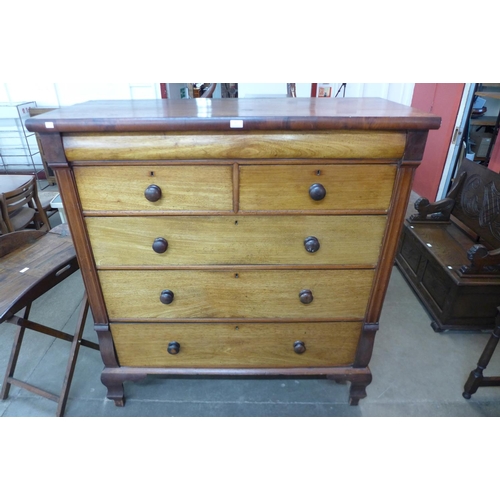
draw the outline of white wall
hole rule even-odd
[[[5,83],[0,86],[0,102],[13,102],[36,101],[39,107],[58,107],[70,105],[90,100],[107,99],[155,99],[161,97],[159,83],[97,83],[93,84],[83,83],[45,83],[28,82],[24,83]]]
[[[159,83],[118,83],[114,84],[106,83],[95,84],[79,83],[44,83],[40,84],[29,82],[27,83],[6,83],[0,86],[0,102],[9,102],[36,101],[39,106],[49,106],[60,107],[90,100],[103,99],[156,99],[161,97]],[[403,104],[410,105],[412,100],[414,83],[347,83],[345,97],[380,97]],[[240,98],[259,96],[286,96],[287,91],[286,83],[238,83],[238,94]],[[309,97],[311,93],[311,83],[296,83],[297,97]],[[330,83],[335,94],[341,83]]]
[[[411,105],[414,87],[414,83],[348,83],[346,88],[345,97],[379,97],[407,105]],[[286,96],[287,92],[287,88],[286,83],[273,83],[269,84],[259,83],[238,83],[238,95],[240,98],[264,96],[269,97],[276,96],[274,97]],[[311,93],[311,83],[297,83],[296,86],[297,97],[310,97]],[[329,83],[333,90],[334,96],[342,83]],[[344,95],[342,90],[340,96]]]

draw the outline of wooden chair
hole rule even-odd
[[[99,346],[82,338],[89,305],[85,294],[83,298],[75,333],[71,335],[30,320],[29,316],[31,303],[79,269],[73,244],[67,225],[63,223],[49,232],[34,230],[22,230],[0,236],[0,323],[8,322],[18,326],[0,394],[2,400],[8,397],[11,385],[15,385],[56,402],[57,406],[56,416],[63,416],[66,406],[80,345],[99,350]],[[60,394],[56,395],[14,377],[14,374],[26,328],[31,330],[71,342],[70,353]]]
[[[210,83],[208,85],[200,96],[202,98],[212,98],[214,92],[217,85],[217,83]]]
[[[0,206],[3,223],[2,230],[2,234],[17,231],[26,228],[30,223],[34,224],[36,228],[45,231],[50,231],[50,226],[46,212],[38,196],[36,179],[33,174],[27,182],[12,190],[0,193]]]

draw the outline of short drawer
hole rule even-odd
[[[378,259],[387,218],[383,215],[363,216],[298,216],[182,216],[130,217],[89,217],[85,219],[97,267],[138,266],[222,265],[233,264],[290,264],[313,265],[327,264],[350,265],[375,265]],[[163,245],[153,248],[159,240]]]
[[[397,166],[389,164],[359,164],[355,165],[245,165],[240,167],[240,191],[239,206],[241,211],[258,211],[281,210],[285,211],[316,210],[362,211],[367,210],[387,211],[390,203]]]
[[[98,272],[110,320],[170,320],[178,318],[309,318],[361,320],[364,316],[374,277],[374,270],[278,270],[264,271],[260,270],[226,271],[205,270],[161,271],[116,271],[109,270]]]
[[[127,323],[110,325],[120,366],[141,367],[185,367],[208,368],[241,368],[320,367],[348,365],[353,363],[357,344],[362,326],[360,322],[340,322],[336,323],[315,323],[261,324],[250,323],[200,324],[137,324]],[[169,354],[169,344],[171,351],[178,354]],[[299,355],[295,350],[304,351]]]
[[[164,166],[119,166],[75,167],[74,172],[81,204],[84,211],[228,211],[233,209],[232,166],[210,166],[198,165]],[[149,201],[145,195],[148,189],[148,196],[154,201]]]

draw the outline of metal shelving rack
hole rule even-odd
[[[30,117],[29,109],[37,106],[35,101],[18,103],[0,103],[0,166],[3,174],[14,173],[31,173],[35,175],[39,183],[40,188],[43,189],[46,185],[42,186],[40,181],[44,178],[39,174],[44,172],[43,164],[35,134],[28,131],[25,126],[25,120]]]

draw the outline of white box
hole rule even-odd
[[[67,223],[66,217],[60,194],[59,193],[51,200],[50,204],[52,209],[53,208],[58,209],[60,215],[61,221],[63,224]]]

